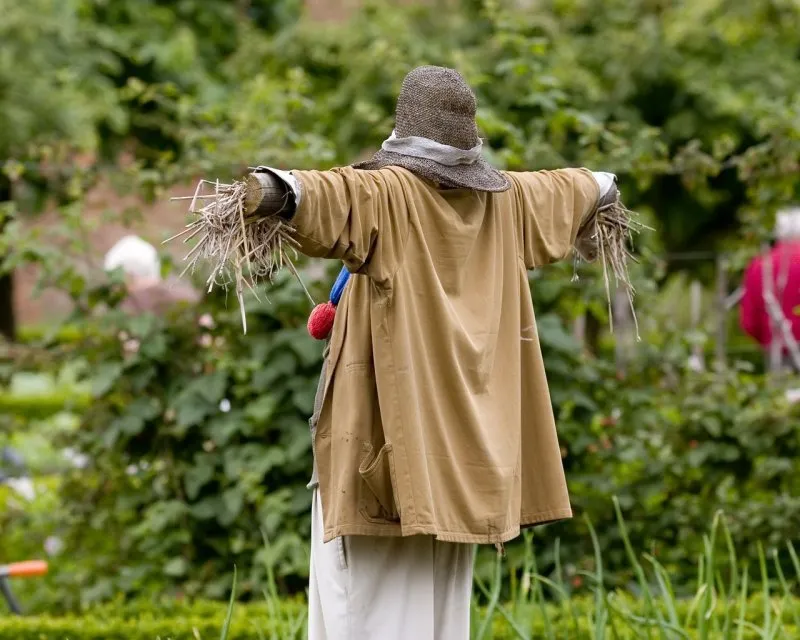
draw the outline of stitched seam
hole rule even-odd
[[[392,332],[387,325],[386,330],[386,338],[390,346],[391,362],[391,371],[393,398],[397,414],[396,422],[399,427],[396,434],[403,449],[404,460],[408,461],[408,452],[404,435],[401,430],[404,423],[402,412],[402,405],[397,396],[397,374],[395,366],[395,356],[394,343],[392,339]],[[410,213],[406,205],[406,216],[407,230],[402,249],[402,256],[389,281],[392,285],[397,274],[405,262],[409,240],[413,226],[410,219]],[[414,487],[406,461],[406,474],[413,515],[413,523],[418,523],[414,494]],[[411,172],[405,169],[389,167],[390,171],[400,175],[407,174],[413,176]],[[386,299],[384,312],[388,323],[388,314],[386,310],[391,300]],[[400,514],[400,505],[402,501],[398,495],[395,500],[398,506],[398,514]],[[403,525],[401,516],[401,526]]]
[[[521,219],[523,214],[520,201],[522,197],[520,190],[515,178],[509,174],[505,174],[512,186],[511,190],[514,196],[512,200],[514,208],[514,219],[513,228],[515,245],[517,250],[517,255],[519,259],[526,271],[528,270],[524,257],[525,250],[523,238],[519,227],[523,224]]]
[[[400,255],[394,270],[387,276],[387,286],[390,288],[395,277],[405,263],[409,241],[412,229],[408,205],[406,205],[405,211],[406,215],[405,217],[407,227],[400,251]],[[414,177],[413,172],[397,167],[385,167],[390,171],[396,174],[402,175],[407,174]],[[405,190],[401,181],[401,189],[405,197]],[[408,198],[404,201],[408,202]]]
[[[397,497],[397,484],[394,459],[393,448],[391,443],[387,452],[389,465],[391,490],[393,502],[397,512],[398,518],[402,523],[402,514],[400,504],[401,504]]]
[[[397,416],[395,420],[397,429],[395,442],[399,441],[400,446],[403,448],[404,459],[406,460],[405,469],[413,515],[413,524],[418,524],[418,516],[415,503],[413,483],[408,465],[408,452],[405,439],[402,428],[405,421],[403,419],[402,403],[398,401],[397,388],[397,375],[395,365],[395,356],[394,343],[392,339],[392,332],[387,325],[386,338],[390,345],[391,363],[392,392]],[[398,495],[398,505],[403,502]]]

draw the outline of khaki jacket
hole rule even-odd
[[[293,222],[302,251],[310,256],[341,259],[354,274],[339,305],[331,339],[324,392],[315,441],[326,541],[343,535],[404,536],[425,533],[450,542],[502,543],[518,536],[521,527],[572,517],[526,271],[568,257],[580,228],[596,209],[599,187],[589,171],[581,169],[508,174],[513,188],[493,195],[464,189],[439,189],[402,168],[391,167],[379,170],[294,171],[303,193]]]

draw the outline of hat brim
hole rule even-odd
[[[371,159],[353,165],[355,169],[374,170],[390,166],[398,166],[406,169],[421,177],[434,181],[442,185],[453,188],[463,188],[489,192],[500,192],[508,190],[512,185],[504,173],[490,166],[483,157],[472,164],[452,166],[443,165],[432,160],[399,154],[381,149]]]

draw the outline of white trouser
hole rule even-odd
[[[395,537],[350,536],[323,543],[322,507],[319,491],[315,488],[312,511],[312,533],[309,598],[309,640],[469,640],[473,545],[440,542],[429,536]]]

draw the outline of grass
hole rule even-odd
[[[498,555],[485,579],[476,574],[471,611],[471,640],[565,639],[570,640],[786,640],[800,638],[800,558],[790,541],[780,553],[757,548],[757,562],[751,567],[739,559],[723,514],[715,514],[703,541],[703,550],[697,559],[693,586],[674,586],[669,570],[651,555],[637,552],[632,546],[618,502],[613,501],[624,550],[633,576],[627,589],[608,589],[603,565],[604,552],[593,526],[587,522],[594,551],[593,568],[577,574],[586,588],[573,593],[574,574],[565,578],[558,539],[547,550],[547,557],[555,556],[554,570],[546,576],[541,574],[532,532],[523,534],[524,561],[521,569],[505,580],[504,559]],[[144,600],[111,602],[78,614],[0,618],[0,640],[167,640],[283,640],[307,637],[307,614],[304,599],[282,597],[272,567],[267,565],[267,587],[257,602],[237,604],[237,572],[235,568],[229,604],[210,601]]]
[[[747,566],[741,568],[729,530],[721,512],[715,515],[708,533],[703,536],[704,550],[697,562],[696,590],[693,597],[677,597],[671,583],[669,573],[652,555],[635,553],[631,545],[619,504],[615,497],[614,506],[626,553],[636,578],[637,597],[628,592],[605,590],[602,553],[595,530],[587,520],[594,548],[595,566],[593,571],[582,573],[593,593],[591,598],[573,597],[563,580],[560,558],[556,562],[555,579],[538,574],[532,533],[524,533],[525,561],[521,579],[517,581],[509,600],[501,603],[503,558],[498,555],[492,580],[488,584],[476,577],[472,608],[472,640],[503,638],[516,640],[555,639],[622,640],[632,639],[661,640],[776,640],[800,637],[800,601],[791,589],[800,582],[800,560],[791,542],[785,546],[795,574],[789,578],[784,574],[776,551],[770,558],[759,548],[760,589],[753,592]],[[281,631],[260,632],[260,640],[281,640],[306,637],[306,613],[302,610],[282,607],[271,570],[266,595],[271,620],[282,617]],[[227,640],[229,622],[235,606],[235,593],[232,592],[221,640]]]

